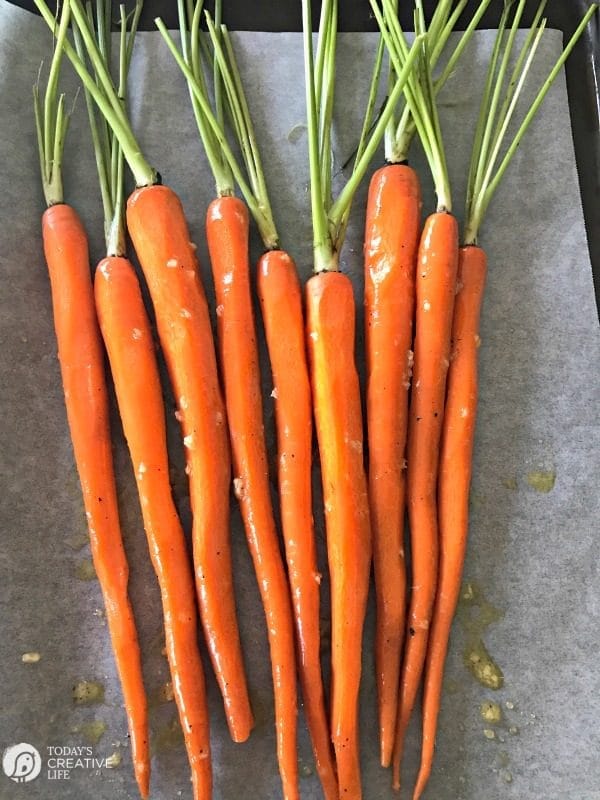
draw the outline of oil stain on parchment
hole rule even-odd
[[[480,587],[475,582],[467,582],[462,589],[458,612],[458,616],[466,635],[466,641],[463,658],[466,667],[480,684],[487,688],[495,690],[500,689],[504,682],[504,677],[501,669],[490,654],[483,640],[483,636],[490,626],[504,617],[504,612],[494,606],[486,600]]]

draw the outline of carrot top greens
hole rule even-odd
[[[452,0],[442,0],[437,4],[428,28],[430,46],[429,61],[433,71],[446,47],[450,36],[467,4],[468,0],[460,0],[452,11]],[[386,129],[385,142],[386,160],[391,163],[399,163],[407,160],[410,146],[417,130],[409,105],[405,104],[398,119],[394,113]],[[442,71],[433,83],[434,95],[437,95],[453,72],[457,63],[491,0],[481,0],[475,12],[472,16],[465,30],[461,35]],[[397,0],[391,2],[395,16],[397,12]],[[390,86],[393,80],[394,70],[391,64],[390,69]]]
[[[69,117],[65,109],[65,95],[58,92],[58,81],[63,53],[63,44],[66,38],[70,17],[68,7],[63,11],[58,28],[53,22],[52,29],[56,37],[55,47],[42,103],[40,92],[41,67],[36,83],[33,88],[35,119],[42,184],[47,207],[64,202],[62,178],[62,160]]]
[[[123,152],[119,141],[104,117],[97,114],[95,104],[88,88],[84,84],[84,89],[103,205],[106,248],[108,256],[123,256],[126,250],[124,181],[123,169],[124,165]],[[128,15],[123,4],[119,5],[120,25],[118,69],[118,97],[125,108],[127,89],[127,79],[134,40],[144,0],[137,0],[132,14]],[[108,70],[111,63],[111,0],[97,0],[95,20],[90,4],[86,6],[89,24],[93,31],[95,22],[98,49]],[[85,63],[85,51],[80,31],[76,26],[74,32],[75,46],[80,59]],[[99,79],[96,74],[96,84],[100,87]]]
[[[377,123],[369,134],[374,104],[373,82],[367,106],[367,112],[358,151],[350,178],[336,199],[332,195],[332,174],[333,164],[331,144],[335,74],[338,0],[322,0],[316,55],[313,51],[310,0],[302,0],[305,77],[310,173],[310,187],[313,228],[314,272],[338,269],[338,258],[343,242],[352,199],[380,143],[390,116],[402,93],[424,38],[418,35],[411,49],[406,49],[398,59],[397,79]],[[375,58],[374,72],[381,70],[381,52]]]
[[[214,60],[222,79],[227,100],[227,106],[249,179],[252,192],[250,196],[244,191],[244,197],[254,216],[266,247],[272,249],[279,246],[279,237],[276,229],[265,180],[263,168],[254,128],[229,32],[224,24],[217,26],[217,21],[213,24],[211,17],[207,13],[207,23],[214,50]],[[254,207],[260,212],[255,214]]]
[[[514,56],[517,30],[525,7],[526,0],[520,0],[514,12],[511,25],[507,30],[511,8],[517,0],[506,0],[487,74],[475,136],[469,173],[466,207],[466,222],[464,240],[465,245],[476,244],[480,225],[491,200],[514,154],[552,84],[591,18],[598,8],[597,2],[591,5],[543,84],[504,153],[500,159],[505,138],[547,21],[543,16],[546,0],[540,2],[531,28],[510,72],[509,66]]]
[[[431,170],[438,202],[437,210],[450,212],[452,208],[450,186],[441,129],[435,99],[435,90],[431,72],[432,48],[436,47],[431,37],[431,27],[427,31],[421,0],[415,0],[415,31],[422,40],[417,68],[409,75],[404,91],[407,105],[420,139]],[[381,0],[381,8],[378,0],[369,0],[387,48],[392,66],[396,73],[401,70],[409,51],[407,42],[398,19],[394,0]]]
[[[208,87],[204,73],[201,50],[203,43],[200,30],[205,0],[185,0],[178,0],[177,4],[181,41],[181,52],[175,56],[176,47],[161,19],[157,18],[155,22],[180,67],[184,63],[188,70],[183,72],[187,80],[191,102],[198,129],[215,181],[218,196],[228,196],[234,194],[234,183],[233,176],[223,149],[223,140],[217,134],[208,117],[211,117],[222,132],[222,96],[220,78],[218,70],[214,71],[215,112],[211,110]],[[216,2],[216,17],[220,20],[221,10],[221,2]]]
[[[81,0],[63,0],[59,26],[59,31],[64,30],[61,40],[61,46],[87,90],[111,129],[133,174],[137,186],[153,185],[158,182],[158,175],[145,158],[134,134],[127,115],[95,37],[93,27]],[[74,21],[78,28],[94,72],[94,77],[89,71],[84,60],[80,57],[66,35],[71,12]],[[55,19],[45,0],[34,0],[36,6],[49,27],[54,31],[56,24]]]
[[[179,51],[164,24],[159,18],[155,20],[157,26],[187,81],[199,132],[215,179],[218,196],[233,195],[235,180],[255,220],[266,248],[271,249],[279,248],[279,240],[268,195],[262,164],[248,105],[229,32],[221,22],[220,2],[216,2],[214,22],[209,12],[205,12],[212,52],[202,44],[200,23],[203,0],[191,1],[184,6],[183,0],[178,1],[182,47]],[[232,127],[240,147],[242,162],[234,155],[225,131],[225,107],[231,121]],[[212,64],[214,108],[210,104],[208,87],[203,67],[201,47],[207,60]]]

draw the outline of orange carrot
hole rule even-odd
[[[127,207],[128,228],[145,276],[156,313],[158,332],[178,406],[177,414],[184,438],[193,518],[192,536],[197,593],[206,640],[224,701],[227,719],[232,737],[236,741],[246,741],[253,724],[237,624],[232,577],[229,526],[230,461],[225,410],[218,380],[215,350],[206,300],[198,272],[198,264],[181,204],[176,194],[167,187],[156,185],[136,190],[129,199]]]
[[[369,451],[369,490],[373,543],[373,558],[377,608],[375,654],[379,709],[380,757],[382,766],[389,767],[395,735],[400,667],[406,612],[406,578],[404,554],[405,472],[405,453],[408,419],[408,391],[412,368],[412,330],[414,307],[415,265],[419,234],[420,186],[415,171],[407,165],[390,164],[376,171],[371,179],[366,214],[365,247],[365,320],[367,375],[367,420]]]
[[[331,588],[332,626],[332,685],[331,720],[332,736],[337,762],[340,797],[356,799],[361,798],[358,705],[361,670],[362,636],[369,582],[371,551],[368,498],[363,459],[363,440],[359,382],[354,360],[355,307],[352,286],[348,277],[335,270],[315,274],[306,284],[307,320],[307,337],[310,359],[315,419],[320,454]]]
[[[486,274],[486,259],[484,251],[476,246],[460,248],[458,275],[459,292],[456,297],[452,330],[452,348],[447,383],[447,396],[441,443],[438,485],[438,505],[440,552],[438,590],[431,628],[423,697],[423,745],[420,770],[414,794],[415,800],[421,796],[430,774],[433,760],[436,727],[440,706],[444,666],[451,627],[459,596],[468,530],[468,502],[477,402],[477,352],[479,344],[479,319]]]
[[[248,248],[249,220],[246,204],[234,197],[224,196],[213,201],[207,210],[206,230],[216,293],[220,364],[223,375],[235,473],[234,488],[239,501],[267,620],[274,686],[278,757],[284,797],[288,800],[299,797],[296,743],[297,712],[294,634],[289,589],[281,555],[271,502],[263,422],[258,355],[250,289]]]
[[[111,367],[122,422],[137,480],[143,518],[153,565],[159,581],[165,622],[166,646],[175,697],[192,772],[194,797],[205,800],[211,796],[212,781],[208,711],[203,669],[197,642],[197,618],[192,571],[189,563],[184,534],[171,494],[163,399],[150,324],[145,311],[137,278],[130,262],[122,257],[108,257],[98,264],[95,281],[95,293],[98,316]]]
[[[449,213],[437,212],[426,220],[420,242],[417,263],[413,385],[410,403],[407,460],[407,500],[409,516],[412,558],[412,587],[407,624],[407,634],[399,694],[399,705],[393,759],[393,785],[398,789],[400,785],[400,765],[405,735],[422,676],[436,591],[438,566],[438,530],[436,494],[440,439],[444,409],[446,378],[449,364],[450,340],[458,258],[458,233],[456,219]]]
[[[282,526],[295,619],[300,679],[307,722],[311,736],[316,765],[326,800],[336,800],[339,796],[324,698],[320,659],[319,616],[321,576],[318,572],[312,509],[311,466],[312,462],[312,404],[306,352],[301,290],[294,262],[285,251],[276,250],[265,253],[260,259],[258,269],[258,291],[273,377],[278,447],[278,471]]]
[[[127,591],[128,566],[120,529],[109,422],[109,408],[102,345],[94,304],[86,233],[76,212],[68,205],[61,203],[47,208],[42,219],[44,250],[50,276],[54,319],[67,414],[76,463],[82,488],[94,565],[104,597],[107,621],[123,692],[132,746],[132,759],[140,792],[143,798],[148,797],[150,769],[147,710],[136,627]]]

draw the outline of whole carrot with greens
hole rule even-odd
[[[444,409],[446,381],[450,352],[450,339],[458,261],[458,225],[451,212],[451,197],[443,146],[430,70],[429,42],[421,3],[417,0],[416,30],[426,35],[418,72],[408,79],[406,97],[433,175],[438,203],[437,211],[426,219],[419,243],[416,274],[414,357],[413,379],[408,422],[407,465],[407,502],[410,527],[412,565],[412,583],[410,596],[393,755],[393,786],[400,789],[400,766],[405,735],[421,681],[437,584],[438,561],[437,484],[439,445]],[[407,45],[399,25],[392,0],[384,0],[385,17],[375,0],[371,0],[394,67],[397,71],[403,62],[398,57],[407,51]]]
[[[377,607],[375,641],[376,676],[377,680],[381,763],[385,768],[390,764],[396,728],[400,667],[406,617],[406,574],[404,552],[404,525],[406,482],[406,442],[408,426],[408,400],[413,357],[412,346],[416,259],[420,228],[421,193],[418,175],[408,162],[409,148],[417,128],[406,103],[399,119],[393,114],[387,126],[385,138],[385,163],[371,178],[367,203],[364,248],[365,268],[365,326],[367,377],[366,399],[369,454],[368,480],[373,540],[373,559]],[[466,4],[466,0],[460,0],[453,9],[452,0],[445,0],[437,5],[429,27],[432,68],[444,50],[447,40]],[[490,0],[482,0],[434,86],[436,93],[442,88]]]
[[[129,730],[134,770],[141,797],[148,797],[150,769],[147,709],[137,632],[127,589],[129,571],[120,528],[109,421],[109,405],[101,337],[95,310],[86,232],[76,211],[64,201],[61,168],[68,119],[65,113],[63,95],[58,96],[58,81],[62,51],[69,23],[69,12],[65,8],[56,31],[56,46],[43,103],[36,85],[34,95],[42,182],[47,208],[42,218],[44,251],[50,276],[54,321],[67,415],[77,469],[81,483],[93,561],[104,599],[107,622],[122,688]]]
[[[157,20],[157,25],[187,80],[200,135],[215,179],[217,196],[209,206],[206,217],[206,232],[216,293],[218,338],[221,370],[223,376],[234,466],[234,490],[239,503],[265,611],[269,641],[274,689],[277,752],[284,798],[299,798],[297,751],[297,704],[294,629],[288,582],[281,554],[271,501],[261,395],[259,363],[250,287],[249,240],[249,215],[247,205],[234,195],[233,168],[239,181],[245,182],[236,164],[224,134],[221,76],[217,65],[215,72],[215,114],[210,107],[199,51],[199,28],[203,3],[187,9],[179,2],[182,54],[178,51],[161,20]],[[216,29],[210,20],[215,47],[220,48],[220,19]],[[233,114],[238,111],[238,106],[232,106]]]
[[[370,136],[366,134],[371,124],[365,123],[351,178],[334,203],[331,190],[331,126],[335,69],[337,1],[327,0],[323,3],[316,56],[313,55],[310,1],[303,0],[305,73],[314,245],[314,275],[306,285],[307,332],[315,419],[322,473],[332,610],[332,660],[331,733],[336,756],[340,796],[353,799],[361,797],[358,707],[361,667],[362,636],[370,572],[371,544],[368,498],[363,458],[363,434],[359,383],[354,358],[355,305],[351,281],[339,270],[339,254],[344,238],[352,197],[376,150],[392,110],[399,98],[417,50],[407,57],[384,111]],[[372,108],[372,96],[367,109],[368,118]],[[376,59],[375,72],[380,67],[380,59]]]
[[[413,796],[414,800],[422,796],[432,769],[437,721],[440,708],[444,667],[452,622],[459,596],[468,532],[468,502],[477,406],[477,358],[479,343],[479,318],[486,277],[486,253],[477,243],[480,226],[490,201],[523,136],[552,83],[598,6],[591,6],[556,63],[502,157],[503,143],[545,26],[542,16],[545,3],[540,4],[531,29],[508,77],[508,67],[515,49],[515,37],[525,4],[522,0],[515,9],[510,29],[506,31],[510,8],[506,8],[501,19],[484,91],[472,155],[468,189],[464,243],[459,252],[458,285],[452,331],[452,355],[448,374],[446,407],[442,432],[438,486],[438,507],[440,542],[440,570],[425,671],[423,703],[423,738],[421,764]]]

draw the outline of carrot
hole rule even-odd
[[[332,103],[334,92],[337,25],[337,2],[326,0],[322,7],[316,56],[312,57],[311,2],[303,0],[303,33],[313,231],[314,273],[306,285],[307,331],[314,413],[321,465],[331,592],[332,644],[331,732],[336,758],[340,797],[356,800],[362,798],[358,708],[361,676],[362,638],[369,584],[371,552],[371,536],[367,484],[364,466],[360,389],[354,358],[355,305],[350,279],[339,272],[339,253],[343,244],[352,199],[380,142],[392,111],[399,98],[422,40],[417,38],[416,48],[405,60],[379,120],[371,127],[377,80],[383,50],[376,55],[372,87],[351,177],[334,202],[332,195],[331,145]]]
[[[168,187],[156,185],[137,189],[130,197],[127,206],[128,229],[145,276],[155,310],[158,332],[177,403],[177,415],[181,425],[186,454],[193,518],[192,534],[197,592],[205,634],[214,668],[223,697],[230,732],[234,741],[243,741],[248,738],[253,722],[237,626],[232,578],[229,527],[229,505],[230,467],[225,410],[217,375],[216,358],[207,304],[198,273],[198,264],[181,204],[176,194]]]
[[[443,416],[446,379],[449,362],[450,337],[456,280],[458,253],[458,230],[455,218],[446,212],[433,214],[426,220],[419,249],[416,286],[416,309],[413,383],[409,414],[407,461],[407,501],[411,534],[412,560],[412,585],[407,624],[407,638],[402,672],[394,758],[394,785],[399,789],[399,768],[404,736],[416,698],[424,665],[437,582],[438,558],[438,534],[436,488],[441,428]]]
[[[331,727],[340,784],[340,797],[361,797],[358,728],[358,699],[361,671],[362,632],[368,592],[371,546],[367,488],[363,460],[363,440],[359,382],[354,360],[354,338],[355,310],[352,286],[348,277],[338,272],[330,271],[313,276],[306,285],[307,327],[316,428],[321,462],[331,589],[332,623],[332,698]]]
[[[278,760],[285,798],[299,798],[296,744],[296,680],[293,624],[289,591],[271,505],[266,448],[264,439],[258,353],[250,292],[248,250],[249,219],[246,204],[234,197],[220,197],[209,205],[206,220],[206,233],[215,285],[220,362],[223,375],[235,473],[234,488],[239,502],[266,615],[274,686]]]
[[[192,534],[197,592],[202,622],[214,670],[223,695],[227,719],[233,738],[239,741],[246,739],[253,724],[240,645],[232,586],[228,517],[230,461],[223,400],[220,393],[211,327],[204,292],[197,274],[197,263],[181,204],[173,191],[158,184],[158,175],[146,160],[134,135],[120,96],[114,85],[80,0],[71,0],[70,4],[84,45],[98,78],[98,83],[91,76],[84,61],[65,40],[64,49],[90,96],[109,125],[113,137],[133,173],[137,189],[129,199],[127,213],[130,230],[157,314],[157,325],[171,380],[178,402],[184,441],[194,441],[194,446],[187,449],[191,504],[194,514]],[[53,25],[52,16],[43,0],[35,0],[47,23]]]
[[[423,702],[423,742],[420,768],[413,796],[417,800],[422,796],[432,769],[437,721],[440,709],[444,667],[452,622],[459,596],[468,535],[468,502],[477,406],[477,359],[479,319],[486,273],[486,254],[476,243],[481,222],[495,190],[521,140],[550,86],[598,6],[590,8],[541,88],[500,163],[496,166],[502,143],[545,25],[542,15],[544,4],[540,4],[532,26],[506,84],[503,104],[499,106],[501,92],[524,6],[521,2],[516,10],[507,36],[508,7],[502,15],[485,85],[473,150],[468,185],[465,234],[465,244],[459,252],[458,294],[456,298],[452,331],[452,355],[448,376],[446,406],[442,433],[438,487],[438,506],[440,541],[440,574],[426,663]]]
[[[416,172],[408,165],[390,164],[375,172],[370,183],[366,215],[365,244],[365,318],[367,377],[367,423],[369,447],[369,494],[373,539],[373,558],[377,607],[375,649],[375,658],[379,705],[380,755],[382,766],[389,766],[395,733],[401,655],[406,615],[406,577],[404,557],[405,467],[405,450],[408,420],[408,391],[412,369],[412,329],[414,306],[415,261],[419,235],[420,189]]]
[[[485,282],[486,260],[484,251],[477,247],[460,248],[458,279],[459,290],[456,299],[452,329],[451,365],[448,373],[446,405],[440,451],[440,463],[438,483],[438,507],[440,538],[440,567],[439,584],[431,630],[424,685],[423,710],[423,737],[422,764],[415,790],[414,797],[420,797],[429,775],[433,758],[435,728],[440,705],[443,671],[451,625],[459,596],[466,545],[468,522],[468,501],[477,401],[477,360],[479,316]]]
[[[61,17],[42,111],[38,86],[34,90],[35,110],[43,188],[48,207],[42,217],[43,246],[50,277],[54,322],[67,416],[77,469],[82,489],[93,561],[103,595],[109,632],[122,688],[129,731],[135,775],[141,796],[147,798],[149,790],[150,764],[147,708],[137,631],[127,589],[129,571],[120,526],[113,462],[109,418],[109,405],[101,340],[95,311],[86,231],[75,210],[63,202],[61,167],[67,120],[64,113],[64,96],[57,97],[57,87],[63,43],[69,22],[68,12]]]
[[[208,710],[203,670],[197,643],[197,613],[194,597],[194,584],[183,531],[171,494],[163,399],[150,324],[145,311],[137,278],[130,262],[122,257],[112,256],[101,261],[96,271],[95,294],[99,320],[110,363],[121,418],[137,480],[143,518],[152,562],[159,582],[165,623],[166,645],[173,687],[191,767],[194,798],[209,798],[212,791]]]

